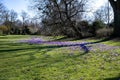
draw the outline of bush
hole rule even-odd
[[[2,29],[1,31],[0,29],[0,35],[4,34],[3,33]]]
[[[7,27],[8,26],[2,25],[0,27],[0,33],[3,34],[8,34],[9,30],[9,28]]]
[[[97,29],[103,28],[107,26],[101,21],[97,21],[99,20],[95,21],[92,23],[92,27],[95,27]]]
[[[107,26],[102,22],[97,20],[93,22],[89,28],[89,33],[90,33],[94,36],[98,35],[97,34],[97,30],[100,29],[105,28]]]
[[[88,31],[89,29],[89,25],[88,21],[84,20],[82,21],[77,22],[77,23],[76,27],[81,31],[82,37],[86,37],[90,36],[90,35]]]
[[[107,37],[111,35],[113,31],[113,28],[103,28],[98,30],[97,31],[97,35],[95,36],[100,37]]]

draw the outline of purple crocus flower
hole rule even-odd
[[[18,42],[33,44],[42,44],[53,45],[63,47],[73,47],[73,48],[77,46],[77,48],[80,47],[79,49],[81,50],[81,49],[85,51],[85,53],[88,53],[90,50],[96,52],[98,50],[103,51],[101,52],[111,50],[120,49],[120,47],[116,46],[118,47],[114,46],[110,46],[103,44],[99,43],[95,43],[95,44],[91,42],[77,42],[63,41],[46,41],[41,38],[33,37],[33,38],[26,40],[21,40]],[[85,45],[90,45],[90,47],[89,47]],[[73,50],[72,48],[71,50]]]
[[[38,44],[42,42],[43,41],[39,38],[33,38],[30,40],[28,40],[28,43],[34,44]]]

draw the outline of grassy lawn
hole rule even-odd
[[[19,35],[21,36],[15,35],[11,35],[7,36],[0,36],[0,80],[116,80],[120,79],[120,48],[112,49],[114,50],[103,51],[97,50],[96,44],[93,44],[89,46],[93,46],[96,50],[86,53],[78,48],[74,49],[76,50],[71,50],[71,47],[58,47],[48,44],[50,45],[44,44],[35,44],[19,43],[18,40],[27,39],[29,39],[34,36],[25,36]],[[111,41],[108,41],[100,43],[101,44],[105,44],[109,46],[120,46],[120,42],[118,40],[117,42],[115,41],[109,40]],[[93,41],[97,41],[95,40],[91,40],[87,39],[89,40],[75,40],[70,42],[80,42],[84,41],[88,42]],[[50,37],[50,39],[54,40],[55,38]],[[43,37],[41,38],[48,39],[47,37]],[[58,39],[62,37],[57,37],[57,39]]]

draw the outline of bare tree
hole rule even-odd
[[[28,26],[29,20],[28,21],[29,17],[29,16],[27,12],[23,11],[21,12],[22,22],[22,32],[23,30],[22,34],[28,34],[29,32]]]
[[[108,3],[104,4],[106,5],[100,7],[99,9],[95,11],[94,15],[95,19],[96,20],[109,24],[109,23],[113,18],[113,13],[112,8],[108,6]]]
[[[29,16],[27,12],[23,11],[22,10],[21,14],[23,25],[24,26],[25,26],[25,22],[28,20]]]
[[[11,10],[10,13],[10,20],[11,22],[15,22],[17,20],[18,16],[17,12],[16,12],[13,10]]]
[[[9,18],[10,20],[9,10],[4,10],[1,17],[2,17],[3,21],[3,24],[7,26],[9,26]]]
[[[105,18],[104,11],[103,7],[101,7],[101,8],[95,11],[94,14],[95,20],[101,21],[104,22],[104,16]]]
[[[6,13],[6,7],[2,4],[4,3],[0,2],[0,22],[3,23],[5,19],[5,17],[4,17]]]
[[[35,4],[34,7],[35,8],[39,9],[37,10],[41,12],[42,12],[44,16],[43,18],[43,22],[53,26],[56,27],[58,28],[56,29],[62,29],[61,31],[65,32],[63,31],[67,32],[68,30],[69,29],[75,32],[75,36],[80,37],[82,37],[80,29],[76,27],[76,19],[80,12],[82,12],[80,13],[84,12],[84,7],[86,3],[87,0],[78,0],[80,1],[76,0],[40,0],[42,1],[37,0],[33,0]],[[55,28],[54,29],[55,31]]]
[[[16,23],[18,16],[17,17],[17,12],[13,11],[15,10],[10,10],[9,15],[9,21],[10,31],[12,34],[15,33],[16,29],[15,23]]]
[[[0,2],[0,14],[2,12],[5,7],[4,7],[3,3]]]

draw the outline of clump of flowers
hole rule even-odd
[[[18,42],[33,44],[43,44],[54,45],[62,47],[72,47],[72,49],[76,46],[80,47],[79,48],[79,49],[83,49],[85,52],[86,53],[90,50],[86,47],[86,43],[84,42],[79,43],[81,42],[75,42],[63,41],[64,42],[60,41],[44,41],[43,39],[39,38],[32,38],[27,40],[22,40]]]
[[[33,44],[42,44],[53,45],[61,47],[73,47],[70,49],[74,51],[76,47],[77,49],[79,47],[80,50],[84,50],[85,53],[88,53],[90,51],[94,51],[95,52],[99,50],[100,51],[104,52],[105,51],[112,50],[112,51],[118,48],[120,48],[120,47],[116,46],[110,46],[103,44],[100,43],[92,44],[92,42],[77,42],[63,41],[46,41],[41,38],[33,37],[33,38],[26,40],[22,40],[18,42]]]
[[[28,43],[33,44],[38,44],[42,43],[42,40],[39,38],[32,38],[32,39],[27,41]]]
[[[43,40],[42,39],[33,37],[34,38],[23,40],[19,40],[19,42],[24,43],[35,44],[39,44],[43,42]]]

